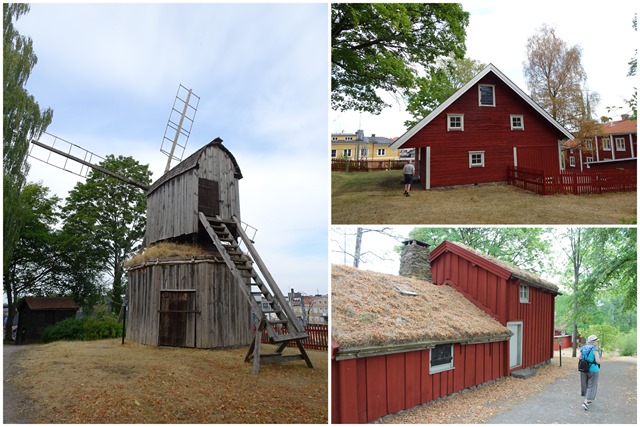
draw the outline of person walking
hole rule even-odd
[[[415,173],[415,166],[411,162],[404,165],[403,169],[404,179],[404,196],[406,197],[410,196],[411,185],[413,181],[413,177]]]
[[[580,349],[579,359],[590,362],[589,372],[580,372],[581,378],[581,396],[585,398],[582,404],[583,409],[589,411],[589,405],[595,400],[597,391],[600,368],[600,351],[597,347],[599,340],[596,335],[590,335],[587,339],[587,343]]]

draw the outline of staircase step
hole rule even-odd
[[[308,334],[305,332],[302,332],[298,333],[292,333],[288,334],[278,335],[271,339],[274,343],[278,343],[288,341],[292,341],[300,339],[304,339],[308,337]]]
[[[269,320],[268,322],[273,325],[276,324],[288,324],[289,322],[289,320],[287,319],[279,319],[277,320]]]

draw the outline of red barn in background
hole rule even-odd
[[[519,167],[557,173],[562,169],[561,147],[564,141],[574,138],[571,134],[501,72],[494,65],[490,64],[430,114],[390,145],[392,149],[415,148],[418,173],[424,188],[497,182],[507,182],[507,167]]]

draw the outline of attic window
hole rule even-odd
[[[511,130],[524,130],[524,122],[523,115],[512,115],[510,116],[511,120]]]
[[[529,303],[529,287],[526,285],[520,284],[520,303]]]
[[[430,349],[430,374],[446,371],[454,368],[453,363],[453,344],[444,344],[442,345],[436,345],[434,348]]]
[[[464,115],[460,114],[448,114],[447,117],[447,130],[450,131],[463,131],[464,129]]]
[[[495,102],[494,85],[487,85],[479,84],[479,106],[495,106]]]

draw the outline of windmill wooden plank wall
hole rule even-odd
[[[164,240],[196,235],[201,229],[198,213],[200,209],[208,216],[217,216],[230,219],[235,215],[240,220],[239,182],[242,175],[235,158],[222,144],[222,140],[217,138],[190,156],[168,172],[150,187],[147,200],[147,226],[146,243],[150,244]]]
[[[246,299],[232,279],[231,274],[224,263],[211,257],[199,259],[169,259],[135,267],[129,270],[130,304],[127,338],[135,342],[150,345],[165,345],[204,348],[221,348],[250,344],[252,338],[250,325],[251,313]],[[170,306],[163,307],[163,300],[171,299],[175,295],[186,295],[188,302],[186,309],[194,313],[184,313],[184,324],[180,338],[176,342],[175,329],[170,335],[162,326],[163,311],[172,310]],[[180,313],[165,313],[170,324],[181,323],[176,320]]]

